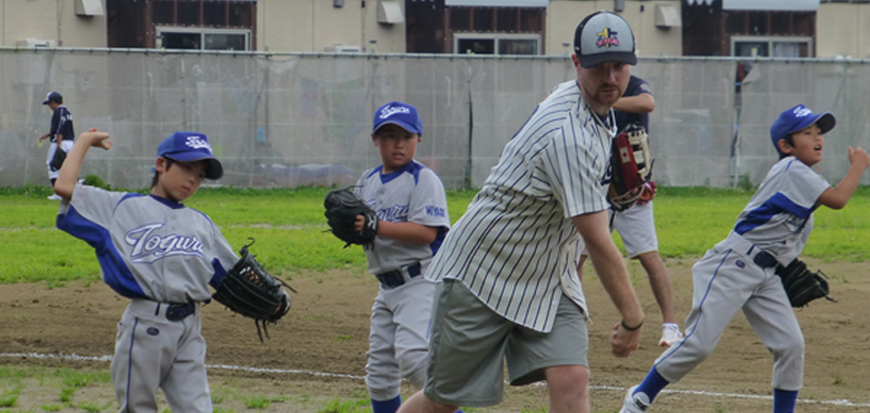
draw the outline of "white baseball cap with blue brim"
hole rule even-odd
[[[205,134],[194,132],[178,131],[163,140],[159,145],[157,149],[157,157],[163,157],[182,162],[189,162],[201,160],[206,160],[208,164],[205,177],[212,180],[216,180],[221,178],[223,174],[223,169],[220,161],[215,158],[213,154],[212,149]]]
[[[583,68],[590,68],[605,62],[619,62],[634,65],[638,62],[635,52],[635,39],[630,26],[622,17],[612,12],[601,11],[589,15],[581,21],[575,31],[574,50]]]
[[[778,143],[780,139],[784,139],[789,135],[801,130],[816,123],[822,134],[826,133],[835,127],[836,121],[834,115],[829,112],[824,112],[815,114],[803,104],[800,104],[782,112],[770,127],[770,132],[773,145],[779,153]]]
[[[423,127],[422,122],[415,107],[406,103],[397,101],[393,101],[382,106],[375,112],[374,116],[372,133],[376,133],[378,129],[387,124],[394,124],[399,126],[409,132],[422,136]]]

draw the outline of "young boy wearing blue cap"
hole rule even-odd
[[[433,256],[437,252],[450,225],[444,188],[435,172],[413,159],[423,131],[422,121],[414,107],[404,102],[390,102],[375,111],[371,139],[380,154],[382,164],[363,173],[356,186],[355,193],[375,211],[379,219],[377,234],[373,246],[365,249],[369,270],[380,282],[379,291],[372,308],[366,381],[374,413],[394,413],[401,403],[400,386],[403,377],[420,390],[425,383],[427,375],[428,329],[436,283],[423,276]],[[356,229],[361,231],[364,221],[360,215]]]
[[[122,412],[157,412],[157,390],[161,388],[173,412],[213,412],[205,365],[206,344],[201,333],[200,303],[212,297],[208,286],[217,287],[239,258],[214,223],[204,213],[185,207],[181,202],[193,195],[205,179],[219,179],[223,172],[221,163],[214,157],[206,135],[193,132],[177,132],[166,138],[158,147],[154,177],[150,195],[107,191],[77,183],[77,176],[86,153],[92,146],[108,150],[113,146],[108,134],[91,130],[80,135],[65,161],[55,184],[55,191],[62,199],[56,227],[86,242],[94,248],[101,267],[103,280],[117,293],[131,300],[119,323],[111,372],[114,387]]]
[[[798,393],[803,384],[805,348],[800,326],[775,269],[779,265],[786,266],[801,254],[813,226],[813,212],[820,204],[833,209],[842,209],[852,196],[864,171],[870,164],[870,156],[861,148],[848,148],[850,167],[846,175],[837,186],[833,187],[810,167],[821,161],[825,143],[822,135],[832,129],[836,123],[834,116],[827,112],[816,114],[801,104],[781,113],[770,128],[772,142],[780,157],[738,218],[732,232],[705,255],[693,268],[694,295],[692,309],[686,321],[686,336],[661,355],[643,381],[628,390],[621,413],[643,413],[662,389],[669,384],[680,380],[711,354],[725,329],[740,309],[763,343],[774,356],[773,381],[773,413],[790,413],[794,411]]]

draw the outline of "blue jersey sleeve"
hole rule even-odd
[[[74,137],[73,121],[72,116],[68,109],[64,105],[58,108],[61,114],[58,127],[57,132],[63,140],[74,140],[75,136]]]
[[[637,96],[646,93],[652,95],[652,91],[647,81],[636,76],[632,76],[629,84],[623,96]]]
[[[621,131],[631,124],[641,124],[645,131],[649,132],[649,113],[634,113],[618,110],[614,110],[618,130]],[[632,75],[622,97],[634,97],[645,93],[652,95],[652,91],[648,83],[643,79]]]
[[[788,210],[794,215],[803,218],[816,209],[818,200],[822,193],[831,187],[830,183],[804,163],[796,160],[787,167],[785,175],[787,178],[782,186],[779,193],[786,197],[795,205],[796,210]]]
[[[50,132],[50,139],[54,140],[59,129],[61,116],[61,108],[58,108],[53,112],[51,121]]]
[[[450,222],[447,206],[445,190],[442,183],[432,169],[422,168],[418,175],[418,183],[411,195],[408,220],[409,221],[432,227],[444,227],[449,228]]]
[[[113,241],[110,228],[116,207],[124,198],[141,195],[106,191],[98,188],[78,184],[74,190],[72,202],[62,202],[59,211],[56,222],[57,228],[66,232],[73,236],[86,242],[94,249],[103,273],[103,279],[110,287],[121,295],[130,298],[146,297],[144,292],[127,265],[121,253]]]
[[[211,262],[214,269],[214,274],[209,283],[213,288],[217,288],[220,284],[228,271],[235,265],[239,258],[217,226],[212,221],[212,236],[209,243],[208,249],[211,253],[212,257]]]

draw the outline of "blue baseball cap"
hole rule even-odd
[[[208,160],[208,166],[205,174],[207,179],[218,180],[223,174],[223,169],[221,164],[214,156],[206,135],[201,133],[182,131],[178,131],[163,140],[159,145],[157,151],[157,157],[163,157],[182,162],[188,162],[202,160]]]
[[[375,133],[381,127],[388,124],[395,124],[410,132],[418,135],[422,135],[423,128],[422,121],[417,112],[416,108],[409,104],[397,101],[394,101],[380,107],[375,113],[374,117],[372,133]]]
[[[833,129],[836,124],[836,120],[833,114],[826,112],[815,114],[808,108],[804,105],[800,104],[782,112],[774,122],[770,128],[771,137],[774,148],[779,152],[778,143],[780,139],[785,139],[787,135],[791,134],[816,123],[823,134]]]
[[[47,94],[46,98],[42,103],[43,105],[47,105],[51,102],[59,103],[63,103],[63,98],[61,94],[55,91],[52,91]]]

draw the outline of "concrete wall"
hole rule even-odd
[[[326,48],[336,44],[340,44],[360,47],[364,51],[371,51],[372,46],[376,52],[387,53],[402,53],[406,51],[405,36],[405,23],[386,25],[377,23],[377,14],[378,0],[345,0],[343,8],[334,7],[332,0],[260,0],[258,4],[257,27],[258,49],[277,52],[290,51],[323,52]],[[404,1],[397,0],[400,4],[404,9]],[[372,40],[377,41],[373,46]]]
[[[870,27],[870,4],[823,3],[817,14],[816,28],[817,36],[816,52],[818,57],[848,56],[858,59],[870,58]]]
[[[624,9],[620,14],[631,26],[637,40],[636,47],[638,55],[646,57],[669,56],[682,56],[682,27],[673,27],[665,29],[655,27],[655,6],[659,4],[675,6],[679,11],[680,5],[679,0],[638,1],[626,0]],[[573,53],[573,38],[576,27],[585,16],[595,11],[606,10],[613,11],[614,0],[581,1],[573,0],[551,0],[547,13],[546,51],[548,55],[560,55]],[[563,43],[569,43],[568,47],[563,46]]]
[[[107,47],[107,25],[106,16],[79,16],[75,14],[75,0],[1,0],[0,5],[0,43],[4,46],[16,46],[18,41],[30,38],[55,41],[57,47]],[[104,12],[105,10],[105,0],[101,0]]]

